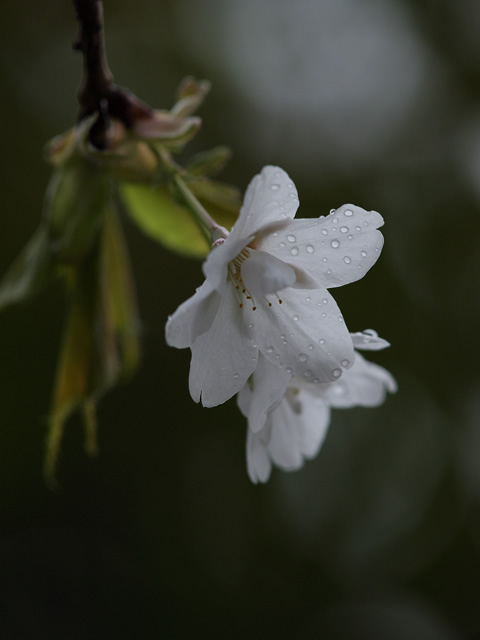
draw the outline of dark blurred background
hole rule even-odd
[[[164,341],[164,320],[201,282],[200,264],[165,252],[126,221],[143,322],[144,362],[135,380],[105,397],[99,408],[101,456],[93,461],[83,454],[83,433],[78,417],[68,422],[59,469],[60,490],[47,490],[41,474],[45,427],[64,314],[63,291],[55,286],[26,306],[0,315],[0,638],[78,640],[103,638],[276,638],[472,640],[480,635],[480,408],[478,362],[480,247],[480,3],[476,0],[162,0],[105,0],[106,36],[110,63],[117,81],[159,109],[171,106],[178,81],[188,73],[211,80],[214,88],[201,111],[205,123],[189,152],[225,143],[235,154],[223,177],[243,189],[265,163],[279,164],[292,176],[300,192],[300,217],[317,216],[348,201],[383,213],[385,248],[379,262],[361,282],[333,291],[351,330],[376,329],[393,347],[371,358],[394,373],[400,388],[380,409],[335,410],[327,439],[318,457],[297,473],[274,472],[267,486],[253,486],[247,478],[244,453],[245,425],[233,401],[217,409],[202,409],[190,400],[187,385],[189,353],[168,348]],[[41,159],[44,142],[73,124],[82,59],[70,49],[78,29],[69,1],[4,0],[0,5],[1,169],[0,274],[4,272],[37,226],[50,169]]]

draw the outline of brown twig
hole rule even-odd
[[[103,6],[101,0],[73,0],[80,26],[79,35],[72,48],[81,51],[83,55],[83,78],[78,93],[80,108],[78,119],[81,120],[93,114],[98,113],[97,119],[90,131],[89,138],[91,143],[98,148],[103,149],[106,145],[106,134],[110,118],[115,118],[121,121],[126,127],[131,128],[136,120],[149,117],[152,113],[152,109],[127,90],[113,83],[113,75],[110,70],[106,56],[103,20]]]

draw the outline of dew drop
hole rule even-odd
[[[273,353],[274,349],[274,347],[273,346],[269,346],[266,350],[269,354]]]
[[[306,370],[304,374],[305,377],[308,378],[312,376],[312,371],[310,370]]]
[[[281,242],[279,246],[282,248],[283,248],[287,245],[283,242]]]
[[[338,220],[337,218],[333,218],[332,222],[335,224],[338,224]]]
[[[338,320],[339,322],[343,322],[343,316],[339,315],[341,316],[338,316]]]
[[[292,243],[294,243],[296,241],[296,237],[295,236],[290,234],[290,235],[287,236],[287,240]]]
[[[328,230],[326,229],[322,229],[321,232],[323,235],[327,235],[328,234]]]
[[[341,361],[342,366],[344,367],[348,367],[348,366],[350,363],[351,362],[347,359],[345,359]]]
[[[347,226],[341,226],[340,228],[340,232],[343,233],[347,233],[349,229]]]
[[[319,344],[323,345],[324,343],[325,345],[326,340],[323,338],[322,337],[319,341]]]
[[[337,369],[333,369],[332,374],[334,378],[336,378],[340,377],[342,372],[341,371],[340,369],[336,368]]]
[[[275,183],[271,185],[270,188],[273,191],[277,191],[280,187],[280,185]]]
[[[311,344],[309,344],[308,347],[309,350],[313,350],[314,348],[315,347]]]
[[[338,240],[334,239],[335,240],[332,240],[330,244],[331,244],[332,248],[336,249],[337,248],[340,246],[340,242]]]
[[[321,314],[322,318],[325,318],[327,314],[324,312]]]
[[[351,262],[351,258],[349,256],[345,256],[343,259],[346,264],[350,264]]]
[[[293,371],[289,366],[288,368],[287,366],[286,371],[288,374],[292,374],[293,372]]]
[[[361,256],[364,257],[368,256],[367,255],[367,252],[364,250],[361,251]]]
[[[307,253],[312,254],[314,253],[315,249],[313,245],[309,244],[306,248]]]
[[[318,383],[317,384],[321,381],[317,378],[315,378],[314,381],[314,383]]]
[[[351,217],[353,215],[353,211],[349,209],[347,209],[344,211],[344,215],[348,217]]]
[[[311,302],[311,298],[312,297],[308,296],[307,295],[306,300],[307,303]]]
[[[293,318],[294,321],[297,322],[299,321],[299,317],[298,315],[294,315]]]
[[[238,379],[239,378],[239,374],[237,373],[235,373],[234,376],[235,379]]]
[[[306,362],[308,358],[308,356],[304,353],[300,353],[299,356],[299,360],[302,362]]]
[[[328,299],[327,298],[323,298],[322,301],[323,304],[327,304],[328,303]]]
[[[329,213],[331,214],[329,215],[333,215],[336,211],[336,209],[331,209]]]
[[[254,327],[253,323],[249,323],[248,326],[249,329],[252,329]]]
[[[322,260],[322,262],[326,263],[328,261],[327,257],[323,257]]]
[[[294,246],[296,247],[292,247],[290,251],[291,255],[295,256],[298,255],[299,251],[298,247]]]
[[[357,225],[355,228],[356,231],[359,232],[361,231],[361,227]]]

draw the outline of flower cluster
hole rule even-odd
[[[267,480],[272,462],[286,469],[299,468],[304,457],[311,457],[318,450],[327,426],[330,406],[374,405],[383,400],[384,389],[394,390],[394,382],[387,372],[363,360],[354,347],[382,348],[388,344],[371,334],[350,334],[339,308],[328,290],[361,279],[379,257],[384,238],[378,229],[384,222],[379,213],[348,204],[316,219],[294,219],[298,204],[297,190],[289,177],[281,168],[267,166],[249,184],[239,218],[230,233],[217,226],[213,231],[214,247],[203,266],[205,280],[192,297],[182,304],[166,323],[166,338],[169,345],[179,348],[190,348],[192,353],[189,381],[191,397],[209,408],[220,404],[237,394],[239,407],[248,419],[247,455],[249,474],[253,481]]]

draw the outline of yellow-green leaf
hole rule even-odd
[[[169,193],[166,187],[158,185],[150,186],[129,183],[121,185],[121,192],[129,214],[143,232],[172,251],[191,257],[204,258],[211,248],[196,223],[189,210],[176,202]]]

